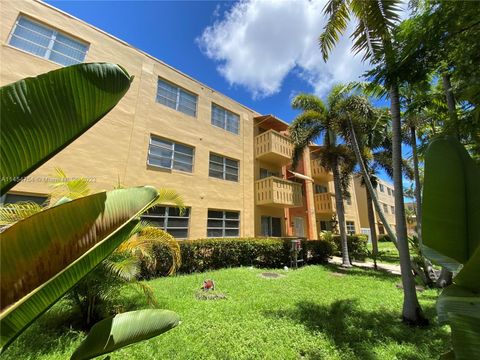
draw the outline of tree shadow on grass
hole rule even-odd
[[[432,354],[440,354],[446,351],[450,345],[450,337],[446,329],[440,327],[435,323],[425,328],[414,328],[401,323],[400,314],[383,309],[371,311],[360,308],[357,301],[353,299],[339,300],[330,305],[323,305],[304,301],[297,303],[295,309],[288,311],[277,311],[267,312],[266,316],[291,320],[303,324],[307,330],[315,334],[321,333],[333,342],[340,353],[345,354],[347,358],[355,358],[368,360],[379,359],[378,355],[373,352],[374,348],[390,343],[405,344],[410,345],[415,349],[415,353],[401,352],[395,355],[397,359],[411,360],[418,359],[418,351],[423,351]],[[432,320],[435,315],[435,308],[427,305],[424,310],[427,317]],[[315,358],[315,348],[306,353],[307,358]]]
[[[335,272],[349,275],[362,276],[385,280],[385,279],[392,280],[399,280],[400,276],[381,269],[377,270],[358,267],[354,266],[349,268],[344,268],[339,265],[331,264],[324,265],[324,267],[333,272]]]

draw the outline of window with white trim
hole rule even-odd
[[[384,192],[384,185],[383,184],[379,184],[380,192]]]
[[[48,205],[48,196],[36,195],[16,194],[12,193],[8,193],[1,197],[0,198],[0,205],[9,204],[32,202],[42,206],[44,206]]]
[[[383,204],[383,207],[384,213],[388,214],[388,205],[387,204]]]
[[[210,152],[209,167],[209,176],[225,180],[234,181],[238,182],[239,176],[239,161],[211,153]]]
[[[391,190],[391,189],[387,187],[387,192],[390,197],[392,195]]]
[[[191,173],[193,170],[194,152],[194,148],[189,146],[177,143],[164,139],[151,136],[150,139],[147,161],[148,165],[161,168],[178,170]]]
[[[9,40],[9,45],[20,49],[32,54],[52,61],[65,66],[81,63],[84,61],[89,45],[81,42],[65,34],[23,16],[20,16],[17,20]]]
[[[217,105],[212,103],[211,116],[211,124],[217,127],[219,127],[235,134],[239,134],[240,120],[239,115],[233,113]]]
[[[182,239],[188,238],[189,223],[190,215],[190,208],[186,208],[182,214],[179,208],[175,207],[157,206],[152,208],[142,215],[142,220],[145,220],[153,226],[163,229],[175,238]]]
[[[158,78],[156,101],[159,103],[193,117],[196,117],[197,109],[197,100],[198,96],[165,80]]]
[[[354,234],[355,232],[355,223],[352,221],[346,221],[346,230],[348,234]]]
[[[394,206],[390,206],[391,210],[391,213],[394,214],[395,214],[395,207]]]
[[[209,210],[208,209],[207,229],[207,237],[238,237],[240,234],[240,213],[235,211]]]

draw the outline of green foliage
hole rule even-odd
[[[384,235],[379,235],[378,238],[378,242],[392,242],[390,236],[389,238],[388,234],[382,234]]]
[[[191,273],[231,267],[246,266],[252,266],[266,268],[279,268],[285,266],[290,266],[290,259],[291,239],[269,238],[210,238],[206,239],[179,241],[182,263],[178,270],[179,273]],[[331,243],[322,240],[314,241],[302,240],[302,248],[307,250],[301,251],[305,262],[312,263],[326,262],[329,256],[333,255],[333,248]],[[150,271],[144,267],[144,277],[162,276],[166,273],[171,261],[165,246],[157,246],[155,251],[158,263],[161,267],[154,271]]]
[[[110,354],[112,360],[170,359],[181,360],[211,359],[252,360],[355,360],[362,359],[375,360],[435,360],[451,346],[449,329],[438,325],[434,317],[437,290],[427,289],[419,294],[419,299],[428,316],[433,319],[431,326],[420,329],[401,324],[397,310],[402,306],[402,292],[396,286],[400,280],[399,276],[371,270],[365,270],[354,267],[343,271],[333,265],[322,266],[307,266],[294,271],[273,270],[285,276],[277,279],[264,279],[260,275],[265,269],[235,268],[180,276],[159,278],[147,282],[162,306],[181,314],[182,324],[160,336],[117,351]],[[20,337],[3,356],[2,360],[66,360],[85,337],[84,333],[70,329],[70,320],[76,315],[60,301]],[[214,301],[197,300],[197,291],[205,279],[213,279],[219,292],[226,295],[227,299]],[[143,308],[146,302],[128,287],[121,294],[120,301],[136,308]],[[97,359],[103,360],[106,355]]]
[[[62,68],[31,78],[27,78],[0,88],[0,107],[2,123],[2,130],[0,134],[0,186],[0,195],[4,194],[15,185],[18,178],[29,174],[81,135],[97,122],[113,108],[129,89],[132,79],[126,71],[118,65],[105,63],[94,63],[90,64],[81,64]]]
[[[368,256],[369,252],[367,247],[368,239],[367,235],[359,234],[354,235],[348,235],[347,240],[349,252],[350,261],[354,260],[358,260],[362,261]],[[337,249],[341,249],[340,240],[340,235],[334,235],[333,240],[335,244]]]
[[[159,335],[175,327],[179,324],[180,320],[179,316],[173,311],[148,309],[128,312],[129,313],[118,314],[114,316],[103,320],[94,325],[88,335],[73,354],[70,360],[86,360],[109,353],[118,349],[140,341],[146,340]]]
[[[478,357],[480,330],[478,326],[480,322],[480,283],[478,276],[480,269],[480,233],[477,228],[480,221],[480,210],[478,205],[480,201],[480,167],[474,162],[465,149],[457,140],[450,138],[439,138],[431,142],[426,154],[425,169],[423,230],[424,254],[433,261],[452,270],[460,270],[453,280],[454,284],[446,288],[439,297],[437,308],[440,321],[451,325],[454,350],[456,359],[472,359]]]

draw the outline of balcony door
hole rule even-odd
[[[282,236],[281,225],[281,219],[276,217],[264,216],[261,217],[262,236],[280,237]]]
[[[302,217],[295,217],[293,218],[294,228],[294,236],[301,237],[305,237],[305,231],[304,222],[304,218]]]

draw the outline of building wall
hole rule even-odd
[[[387,211],[384,210],[385,218],[395,232],[395,215],[392,211],[392,207],[395,207],[393,192],[394,188],[392,184],[380,179],[379,178],[376,190],[377,197],[383,210],[383,204],[387,205]],[[356,199],[360,223],[362,228],[370,228],[368,219],[366,191],[365,187],[362,186],[360,177],[355,177],[354,181],[356,193]],[[381,221],[376,211],[374,211],[377,235],[381,235],[380,227]],[[380,191],[380,185],[383,185],[384,191]],[[382,233],[386,234],[385,229]],[[390,189],[390,192],[387,190]]]
[[[187,206],[191,207],[190,238],[206,237],[207,209],[233,210],[241,212],[241,236],[254,236],[253,157],[253,117],[258,114],[157,60],[79,20],[40,2],[32,1],[2,3],[1,12],[1,57],[0,84],[4,85],[28,76],[33,76],[61,67],[51,61],[38,57],[8,45],[9,35],[19,14],[23,14],[90,44],[85,62],[109,62],[120,63],[135,78],[128,93],[108,115],[73,143],[34,172],[33,177],[48,177],[56,167],[60,167],[71,177],[90,177],[96,180],[92,185],[93,190],[111,189],[119,181],[125,186],[147,185],[175,189],[182,195]],[[195,156],[193,173],[147,167],[147,154],[150,135],[155,135],[194,147]],[[155,102],[158,76],[163,78],[198,95],[197,114],[194,118]],[[240,173],[238,183],[208,177],[209,152],[214,152],[240,161]],[[211,125],[211,103],[216,103],[240,116],[240,134],[236,135]],[[17,185],[12,192],[45,194],[50,192],[47,182],[30,182]]]

